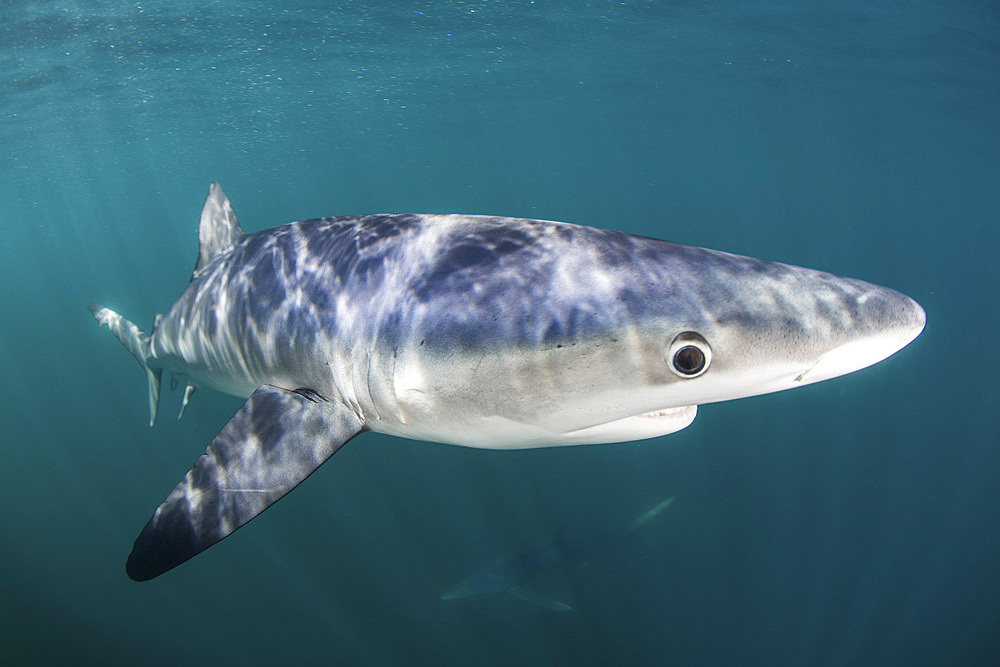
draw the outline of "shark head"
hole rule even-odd
[[[720,283],[714,271],[703,272],[703,283],[691,291],[701,299],[692,299],[666,317],[658,316],[638,321],[634,329],[620,331],[615,338],[624,341],[618,360],[608,359],[604,376],[613,380],[584,404],[592,414],[611,408],[626,416],[563,432],[565,439],[587,443],[637,439],[675,432],[693,422],[697,405],[758,395],[795,388],[857,371],[883,360],[911,342],[924,328],[925,313],[910,297],[884,287],[801,268],[777,264],[758,265],[763,271],[744,274],[739,280]],[[590,352],[599,356],[603,343]]]
[[[851,373],[881,361],[910,343],[924,329],[925,312],[914,300],[894,290],[852,279],[792,266],[712,253],[719,264],[742,266],[744,270],[697,270],[696,263],[688,273],[697,280],[691,293],[694,297],[665,317],[651,317],[645,324],[643,357],[656,376],[646,389],[665,408],[722,401],[789,389]]]

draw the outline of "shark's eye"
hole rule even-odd
[[[672,370],[678,375],[684,378],[691,378],[698,377],[706,371],[711,363],[712,354],[711,348],[702,336],[693,332],[685,332],[678,335],[671,344],[667,353],[667,359]]]
[[[695,346],[688,345],[679,349],[674,355],[674,366],[677,371],[684,375],[694,375],[702,371],[705,365],[705,356],[703,352]]]

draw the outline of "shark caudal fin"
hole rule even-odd
[[[149,397],[150,427],[154,425],[156,419],[162,371],[158,368],[151,368],[147,362],[151,355],[150,350],[151,340],[149,335],[134,324],[110,309],[106,308],[92,302],[87,306],[101,327],[107,325],[112,334],[125,346],[142,367],[147,376]]]

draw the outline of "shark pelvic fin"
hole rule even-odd
[[[210,444],[206,452],[160,506],[138,536],[126,565],[127,574],[136,581],[149,580],[173,568],[221,540],[258,515],[296,486],[356,435],[366,429],[360,418],[342,403],[325,399],[314,392],[309,394],[265,385],[259,387]]]
[[[234,211],[220,184],[212,182],[201,213],[199,228],[199,256],[192,276],[192,280],[200,275],[215,258],[229,252],[236,243],[246,235],[237,221]]]
[[[177,418],[179,420],[181,419],[190,400],[198,386],[189,380],[186,385],[180,409]]]
[[[518,585],[508,589],[509,593],[522,600],[541,607],[556,611],[568,611],[572,609],[571,606],[539,592],[526,585]]]
[[[125,346],[142,367],[147,375],[150,419],[150,428],[154,425],[156,419],[162,372],[161,368],[151,368],[146,361],[151,357],[150,348],[150,336],[134,324],[117,313],[95,303],[91,303],[87,306],[101,327],[106,325],[114,336]]]

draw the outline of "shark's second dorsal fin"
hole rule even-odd
[[[221,186],[214,181],[210,186],[209,192],[202,209],[199,227],[199,256],[192,276],[192,280],[200,275],[213,260],[220,255],[228,252],[245,234],[239,224],[233,209]]]

